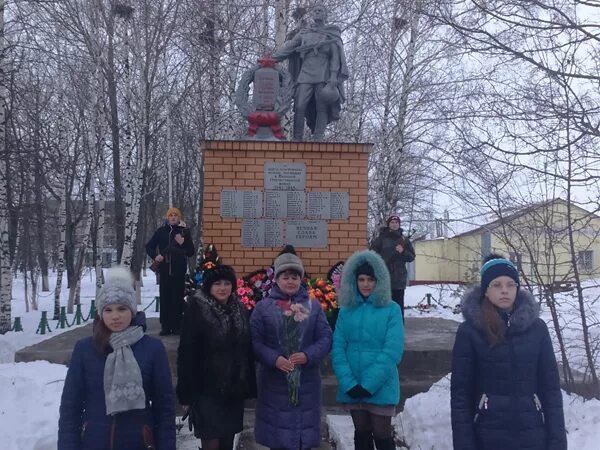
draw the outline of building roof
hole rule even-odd
[[[509,208],[499,213],[503,215],[499,218],[497,213],[493,213],[493,217],[497,217],[496,218],[484,224],[475,226],[473,229],[461,232],[451,236],[452,238],[465,236],[474,234],[478,234],[487,231],[491,231],[507,223],[509,223],[534,211],[558,203],[567,204],[566,199],[558,198],[548,200],[531,204],[521,208]],[[599,216],[571,202],[571,206],[585,212],[588,215],[600,218]]]

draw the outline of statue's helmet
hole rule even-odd
[[[337,87],[330,84],[326,84],[320,92],[319,95],[319,99],[327,104],[332,104],[338,101],[340,96],[339,92]]]

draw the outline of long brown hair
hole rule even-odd
[[[481,316],[483,328],[484,331],[490,346],[494,346],[504,341],[506,330],[506,325],[498,311],[483,292],[481,300]]]
[[[101,317],[97,313],[95,317],[96,324],[95,322],[92,338],[92,342],[95,349],[101,354],[105,356],[112,352],[112,348],[109,343],[110,337],[112,332],[105,324]]]

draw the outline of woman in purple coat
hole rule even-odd
[[[283,253],[276,258],[274,264],[275,284],[269,296],[257,304],[250,321],[254,352],[259,363],[255,431],[256,442],[272,449],[301,450],[320,446],[321,380],[319,370],[320,361],[330,352],[332,332],[318,301],[309,299],[307,290],[301,283],[304,273],[302,262],[294,253]]]

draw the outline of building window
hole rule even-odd
[[[585,251],[578,251],[578,268],[582,271],[587,272],[591,272],[594,270],[593,255],[593,250],[587,250]]]

